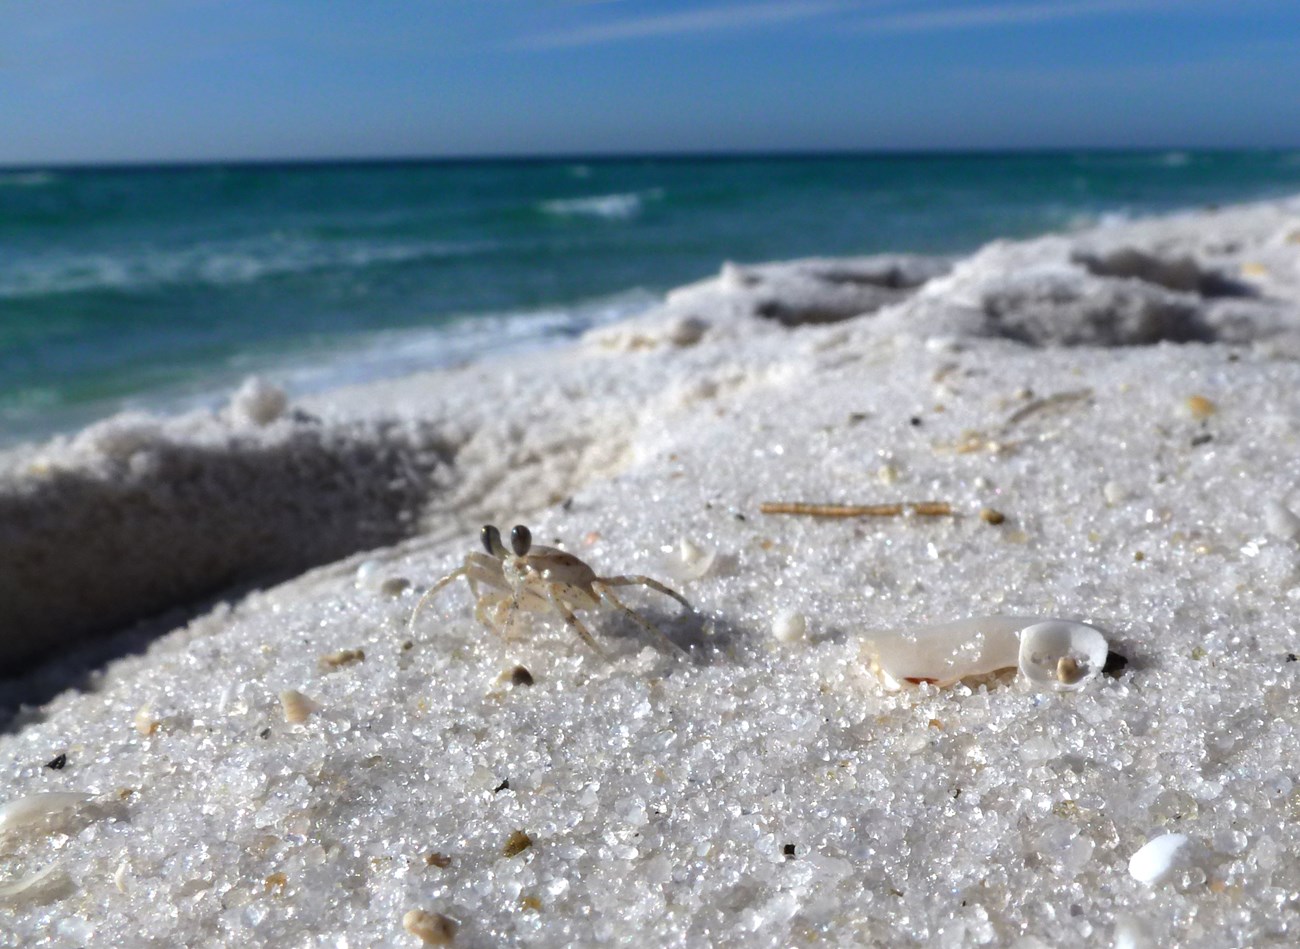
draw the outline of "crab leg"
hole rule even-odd
[[[416,619],[424,605],[449,584],[459,577],[465,577],[476,600],[482,600],[477,586],[480,582],[497,590],[506,589],[503,580],[495,574],[493,568],[499,568],[498,561],[479,553],[471,553],[466,556],[461,566],[437,581],[423,594],[413,610],[408,625],[408,633],[413,632]]]
[[[564,588],[563,584],[551,584],[548,588],[548,598],[550,603],[572,629],[578,634],[581,639],[606,661],[610,661],[610,656],[599,644],[570,608],[564,604],[559,595]]]
[[[645,586],[662,593],[676,600],[689,610],[695,612],[693,606],[680,594],[658,581],[644,575],[630,575],[626,576],[600,577],[596,582],[606,587],[638,585]]]
[[[656,626],[625,605],[621,600],[617,598],[609,587],[609,580],[593,580],[591,585],[593,590],[603,599],[620,610],[674,651],[685,654],[685,650]]]

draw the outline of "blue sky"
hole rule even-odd
[[[1297,146],[1300,142],[1300,4],[1293,0],[728,0],[697,2],[623,0],[0,0],[0,164],[117,161],[767,150]]]

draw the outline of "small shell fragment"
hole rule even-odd
[[[1019,670],[1032,684],[1058,691],[1076,691],[1105,668],[1108,646],[1102,634],[1092,627],[1082,623],[1062,620],[1049,620],[1025,628],[1020,635]]]
[[[1190,842],[1187,835],[1179,833],[1167,833],[1150,841],[1133,854],[1129,862],[1129,873],[1138,881],[1148,885],[1158,884],[1172,872],[1184,855]]]
[[[319,705],[309,697],[296,690],[287,690],[280,693],[279,699],[283,709],[285,720],[291,724],[300,724],[306,722],[312,713],[319,710]]]
[[[139,707],[133,718],[133,724],[136,730],[141,736],[148,737],[154,734],[160,726],[160,722],[149,705]]]
[[[89,795],[77,792],[41,792],[17,798],[0,806],[0,833],[36,824],[56,814],[81,804],[90,799]]]
[[[408,911],[403,917],[402,923],[405,930],[418,938],[426,945],[442,946],[449,945],[454,941],[458,925],[447,916],[417,909]]]

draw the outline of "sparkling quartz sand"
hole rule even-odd
[[[73,638],[202,601],[232,583],[294,577],[216,606],[10,723],[0,742],[0,802],[65,791],[47,816],[0,824],[0,945],[391,946],[602,945],[1157,946],[1294,945],[1300,899],[1299,647],[1294,622],[1300,591],[1300,201],[1282,201],[990,246],[961,261],[901,257],[729,267],[635,320],[594,331],[570,350],[398,380],[282,406],[272,386],[249,384],[224,412],[165,419],[126,417],[0,459],[3,654],[14,664]],[[890,691],[870,669],[865,642],[906,628],[984,615],[1060,616],[1094,624],[1129,664],[1073,693],[1046,692],[1019,677]],[[613,659],[604,662],[555,616],[518,612],[502,637],[477,624],[467,584],[454,583],[407,629],[419,593],[464,561],[486,523],[530,525],[536,543],[564,547],[604,574],[648,574],[681,591],[696,613],[649,589],[620,590],[627,603],[690,652],[680,657],[613,609],[579,615]],[[904,506],[897,516],[834,517],[760,513],[764,501]],[[905,505],[942,501],[952,513],[925,517]]]

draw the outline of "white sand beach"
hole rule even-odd
[[[964,259],[889,257],[729,266],[635,320],[595,330],[576,345],[289,402],[269,383],[248,383],[221,413],[117,417],[70,437],[0,455],[0,662],[32,670],[0,695],[31,700],[0,735],[0,804],[62,791],[0,813],[0,946],[413,946],[446,938],[456,945],[1283,946],[1300,939],[1300,635],[1300,197],[990,245]],[[1058,693],[1010,673],[988,681],[891,689],[871,670],[871,643],[917,626],[998,615],[1080,619],[1099,629],[1128,666]],[[686,652],[667,648],[614,608],[578,613],[610,660],[583,644],[560,616],[510,610],[509,637],[485,629],[459,579],[407,626],[420,593],[478,549],[482,524],[529,525],[536,543],[565,548],[603,575],[646,574],[681,592],[696,609],[635,585],[618,594]],[[106,653],[170,627],[140,654],[116,659],[52,697],[88,635]],[[904,505],[898,516],[822,517],[761,513],[764,502]],[[1148,841],[1170,833],[1169,859],[1131,859]],[[951,513],[917,514],[918,502],[945,503]]]

